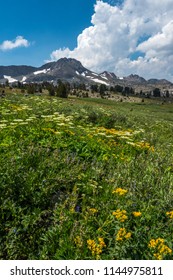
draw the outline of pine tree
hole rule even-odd
[[[58,82],[57,90],[56,91],[56,95],[59,97],[63,98],[67,98],[68,97],[68,93],[69,89],[68,85],[64,84],[60,79]]]

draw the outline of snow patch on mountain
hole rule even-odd
[[[28,77],[24,76],[21,81],[21,82],[25,82],[27,78]]]
[[[97,83],[105,84],[105,85],[109,86],[109,83],[106,82],[100,79],[95,78],[91,77],[90,77],[92,81],[96,82]],[[88,77],[87,76],[87,78],[88,78]]]
[[[104,75],[100,75],[102,78],[108,80],[108,78]]]
[[[86,75],[86,73],[84,72],[80,74],[85,77]]]
[[[4,75],[4,79],[7,79],[9,83],[17,82],[18,80],[15,79],[10,76]]]
[[[46,74],[49,70],[50,72],[50,67],[49,69],[45,69],[33,72],[34,75],[42,74]]]
[[[93,72],[92,71],[92,75],[93,75],[98,77],[99,75]]]

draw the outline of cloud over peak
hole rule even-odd
[[[77,46],[72,51],[68,48],[60,49],[53,51],[51,55],[51,60],[56,60],[62,57],[72,57],[81,61],[84,66],[98,72],[105,70],[113,71],[120,76],[132,73],[136,73],[147,78],[155,77],[158,78],[166,78],[173,81],[173,22],[172,17],[173,11],[172,0],[164,0],[164,2],[159,0],[145,0],[141,1],[131,0],[124,0],[121,5],[115,5],[114,1],[108,1],[108,3],[101,1],[96,2],[93,15],[91,21],[91,26],[83,30],[77,39]]]
[[[31,44],[27,41],[29,40],[24,39],[22,36],[18,36],[14,39],[16,40],[9,41],[11,40],[5,40],[0,46],[0,50],[5,51],[11,50],[19,47],[27,47]]]

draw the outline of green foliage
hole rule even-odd
[[[153,96],[156,97],[160,97],[160,89],[159,88],[155,88],[153,91]]]
[[[56,93],[56,95],[59,97],[63,98],[67,98],[68,96],[69,89],[69,85],[64,83],[60,80],[59,79],[57,88]]]
[[[35,85],[33,84],[28,84],[27,87],[27,93],[30,94],[34,94],[36,90],[35,87]]]
[[[105,92],[107,89],[106,85],[104,84],[100,84],[99,88],[99,92],[101,96],[104,96]]]
[[[50,83],[47,87],[48,91],[50,96],[55,96],[55,89],[53,85],[51,84]]]
[[[20,95],[14,94],[0,100],[0,193],[0,259],[138,259],[173,259],[172,253],[173,227],[173,168],[172,120],[173,108],[172,104],[162,105],[146,102],[144,107],[142,103],[118,103],[100,99],[65,99],[48,96],[31,96],[27,98]]]
[[[92,86],[91,84],[91,91],[94,92],[98,92],[98,85],[97,84],[93,84]]]
[[[114,87],[115,91],[119,92],[123,92],[123,86],[117,85]]]

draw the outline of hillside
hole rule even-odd
[[[101,99],[82,99],[72,98],[62,99],[46,95],[38,96],[34,95],[26,96],[13,91],[0,100],[0,168],[1,172],[0,181],[0,216],[0,259],[7,260],[84,260],[172,260],[173,218],[173,150],[172,127],[173,104],[162,105],[150,100],[146,103],[138,103],[118,102]]]
[[[74,59],[70,58],[62,58],[55,62],[50,62],[39,67],[23,66],[0,66],[0,83],[5,83],[7,80],[9,83],[13,83],[19,81],[23,83],[31,83],[35,82],[37,83],[41,83],[45,81],[56,83],[58,79],[72,83],[84,83],[88,85],[96,83],[100,84],[104,84],[107,86],[112,86],[116,85],[129,86],[135,89],[140,90],[150,91],[156,86],[164,89],[168,89],[173,88],[173,84],[167,80],[161,79],[152,79],[146,80],[142,77],[132,74],[126,77],[117,77],[115,73],[105,71],[99,74],[94,72],[87,69],[78,61]]]

